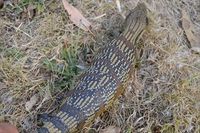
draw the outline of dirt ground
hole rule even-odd
[[[172,133],[200,133],[200,54],[192,52],[190,48],[190,43],[182,26],[182,11],[185,10],[188,14],[195,28],[194,34],[200,34],[200,0],[120,0],[121,12],[118,7],[115,0],[70,0],[69,2],[81,12],[92,24],[92,29],[93,35],[78,28],[70,21],[68,15],[63,7],[62,3],[55,0],[6,0],[2,9],[0,9],[0,121],[7,121],[18,127],[20,132],[34,132],[37,125],[37,114],[44,112],[50,112],[56,109],[69,89],[73,89],[77,76],[89,65],[98,48],[101,47],[119,34],[123,21],[123,16],[139,2],[145,3],[148,9],[149,26],[139,42],[138,58],[133,75],[129,82],[124,95],[119,98],[109,110],[104,113],[101,117],[95,120],[91,130],[94,132],[104,132],[109,127],[120,130],[127,133],[137,132]]]

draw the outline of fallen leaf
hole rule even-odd
[[[118,127],[112,126],[110,126],[100,131],[100,133],[120,133],[121,131],[122,130]]]
[[[36,94],[32,96],[29,101],[27,101],[25,105],[26,111],[30,111],[37,102],[38,100],[38,95]]]
[[[198,52],[200,48],[200,40],[197,34],[196,32],[195,34],[195,29],[194,25],[191,20],[189,15],[188,14],[185,10],[182,10],[182,26],[184,30],[188,40],[191,46],[191,50],[192,49]]]
[[[37,110],[41,108],[43,103],[51,98],[51,93],[49,89],[48,88],[45,94],[43,99],[39,105],[36,109]]]
[[[117,7],[120,13],[122,12],[120,1],[121,0],[116,0]]]
[[[67,11],[69,15],[70,20],[77,26],[82,29],[86,31],[89,31],[91,28],[91,23],[77,10],[79,9],[77,9],[70,4],[65,0],[62,0],[64,7]]]
[[[4,0],[0,0],[0,9],[3,8],[4,4]]]

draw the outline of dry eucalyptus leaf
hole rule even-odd
[[[194,24],[192,22],[189,15],[188,14],[185,10],[182,10],[182,26],[184,30],[188,40],[189,41],[192,48],[193,49],[195,50],[196,49],[200,48],[200,40],[197,34],[196,35],[194,31],[196,30],[195,29]]]
[[[4,0],[0,0],[0,9],[3,8],[4,4]]]
[[[120,133],[121,131],[122,130],[118,127],[112,126],[110,126],[100,131],[100,133]]]
[[[121,0],[116,0],[116,4],[118,9],[121,14],[122,11],[120,1]]]
[[[29,101],[27,101],[25,105],[26,111],[30,111],[37,102],[38,100],[38,95],[36,94],[32,96]]]
[[[39,105],[36,109],[37,110],[41,108],[43,104],[43,103],[51,98],[51,93],[49,89],[48,88],[45,94],[43,99]]]
[[[89,31],[91,28],[91,24],[79,11],[65,0],[62,0],[64,7],[67,11],[69,15],[70,20],[77,26],[85,31]]]

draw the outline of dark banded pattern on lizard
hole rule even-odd
[[[117,38],[113,40],[107,45],[99,51],[94,60],[92,64],[89,68],[81,77],[75,87],[71,95],[65,99],[66,101],[57,114],[45,114],[41,115],[41,119],[44,123],[43,127],[37,129],[39,133],[61,133],[72,132],[76,131],[81,128],[85,124],[89,123],[111,104],[113,100],[117,99],[117,96],[121,94],[123,90],[121,87],[126,82],[130,72],[133,68],[134,57],[135,51],[135,44],[147,25],[146,8],[144,4],[139,4],[136,8],[132,10],[125,20],[124,29],[123,33]]]

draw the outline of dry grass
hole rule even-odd
[[[7,15],[1,16],[0,23],[0,106],[1,121],[6,120],[17,126],[19,130],[25,132],[29,131],[33,132],[36,126],[36,115],[44,111],[49,112],[58,106],[56,100],[64,95],[62,92],[73,88],[75,78],[81,71],[77,66],[86,67],[95,54],[95,50],[114,37],[119,33],[122,20],[118,12],[115,1],[96,1],[84,0],[82,1],[74,0],[74,5],[79,8],[82,12],[93,24],[94,37],[89,33],[84,32],[72,24],[68,18],[61,4],[55,1],[47,2],[43,5],[44,11],[39,14],[31,21],[23,19],[18,19],[19,15],[15,11],[11,17],[11,12],[8,8],[4,8],[1,13]],[[163,0],[140,0],[146,4],[150,12],[149,13],[150,24],[147,31],[143,36],[140,45],[143,50],[132,80],[131,79],[124,95],[114,104],[113,108],[106,112],[103,117],[99,119],[93,127],[98,131],[105,127],[112,125],[120,127],[123,132],[177,132],[200,133],[200,59],[198,54],[194,54],[187,48],[188,42],[180,24],[181,18],[181,9],[187,9],[198,33],[200,32],[200,2],[197,0],[171,0],[167,1]],[[137,1],[127,0],[121,2],[122,10],[126,11],[133,8],[137,5]],[[26,111],[25,104],[33,95],[37,95],[38,100],[34,106],[30,111]],[[44,100],[49,97],[49,93],[51,94],[49,100]],[[106,16],[98,17],[104,14]]]

